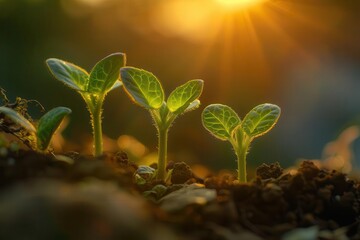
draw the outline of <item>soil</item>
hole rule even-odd
[[[57,157],[51,154],[43,154],[28,150],[13,150],[9,146],[0,148],[0,239],[20,240],[65,239],[159,239],[169,240],[176,239],[212,240],[259,239],[360,239],[360,183],[339,172],[319,168],[309,161],[303,161],[295,173],[286,173],[278,163],[258,167],[255,179],[248,183],[238,183],[233,174],[224,174],[209,176],[203,179],[194,175],[190,167],[185,163],[169,163],[168,170],[173,173],[167,182],[149,180],[141,184],[135,184],[134,176],[138,169],[137,165],[128,160],[126,153],[120,152],[115,154],[109,153],[99,158],[72,153],[68,153]]]

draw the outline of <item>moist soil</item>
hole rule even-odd
[[[28,150],[13,150],[2,147],[0,154],[0,239],[26,240],[59,239],[162,239],[166,240],[179,239],[229,240],[242,239],[360,239],[360,187],[359,182],[350,179],[343,173],[319,168],[309,161],[304,161],[293,174],[285,173],[278,163],[258,167],[255,178],[248,183],[238,183],[233,174],[222,174],[200,178],[194,175],[190,167],[184,163],[169,163],[168,170],[172,173],[170,178],[165,182],[148,179],[144,182],[135,183],[138,166],[130,161],[124,152],[113,154],[109,153],[99,158],[72,153],[68,153],[57,157],[51,154],[42,154]]]

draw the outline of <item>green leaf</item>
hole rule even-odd
[[[187,112],[197,109],[200,105],[201,104],[200,99],[199,101],[198,99],[190,103],[188,107],[183,111],[186,112]]]
[[[114,85],[111,87],[110,91],[111,91],[117,88],[122,86],[123,85],[122,82],[118,81],[116,81]]]
[[[250,111],[245,117],[243,120],[242,125],[241,125],[244,131],[251,137],[257,137],[262,135],[266,133],[273,128],[273,127],[276,123],[280,115],[281,111],[279,107],[277,105],[266,103],[267,104],[262,104],[257,106]]]
[[[64,107],[56,107],[48,112],[40,118],[36,134],[37,136],[37,145],[40,150],[45,150],[48,146],[53,135],[57,128],[58,128],[65,117],[66,116],[71,113],[71,109]]]
[[[155,169],[145,165],[140,165],[136,171],[134,175],[135,179],[135,183],[138,185],[143,185],[147,183],[151,182],[151,181],[154,177],[156,173],[156,171]]]
[[[213,135],[221,140],[229,140],[235,127],[239,125],[241,121],[237,114],[229,107],[225,105],[219,104],[211,104],[204,109],[202,113],[202,118],[203,126]]]
[[[25,129],[30,132],[35,133],[36,131],[35,127],[33,126],[29,120],[28,120],[23,116],[14,110],[10,108],[1,106],[3,107],[0,107],[0,113],[3,113],[15,123],[19,125]]]
[[[105,93],[114,86],[115,82],[119,79],[120,68],[124,66],[126,61],[125,54],[121,53],[115,53],[106,57],[98,62],[91,71],[87,88],[86,87],[87,92],[98,94]]]
[[[89,80],[89,75],[85,70],[74,64],[58,59],[54,58],[46,59],[46,63],[50,71],[56,79],[62,82],[69,87],[78,91],[85,91]]]
[[[192,80],[176,88],[170,95],[167,101],[167,105],[170,111],[177,114],[181,113],[195,100],[201,95],[203,88],[203,80]]]
[[[123,85],[126,91],[133,100],[136,103],[145,108],[150,109],[159,109],[162,105],[164,101],[164,93],[161,85],[158,79],[151,73],[147,71],[140,69],[132,67],[123,67],[120,72]]]

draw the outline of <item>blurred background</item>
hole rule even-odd
[[[341,161],[360,161],[360,147],[358,127],[360,118],[360,0],[0,0],[0,84],[12,100],[17,96],[28,99],[36,99],[48,110],[56,106],[69,106],[73,111],[64,135],[70,144],[65,145],[64,151],[74,150],[86,153],[91,151],[91,130],[87,110],[80,95],[58,82],[49,74],[44,62],[49,57],[60,58],[79,65],[89,71],[98,60],[114,52],[123,52],[127,54],[127,65],[142,68],[152,72],[159,78],[168,94],[177,86],[188,80],[199,78],[205,80],[205,88],[201,98],[202,106],[197,110],[180,117],[169,132],[169,160],[184,161],[194,164],[201,163],[215,170],[223,168],[234,169],[236,165],[234,154],[229,143],[220,141],[209,135],[201,125],[200,116],[203,108],[210,103],[221,103],[231,106],[242,117],[255,105],[267,102],[278,104],[282,109],[282,115],[276,127],[266,135],[254,141],[248,159],[249,166],[278,161],[285,166],[291,165],[299,158],[327,160],[328,157],[339,157],[341,152],[345,155]],[[129,152],[131,159],[152,158],[157,146],[156,132],[148,112],[132,103],[122,89],[116,89],[107,96],[104,107],[103,131],[106,136],[106,149],[113,151],[119,148]],[[32,115],[38,116],[42,114],[36,106],[31,106]]]

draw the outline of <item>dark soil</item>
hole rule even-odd
[[[184,163],[171,163],[168,167],[172,174],[168,182],[150,181],[140,185],[134,184],[134,175],[139,167],[129,161],[125,153],[107,154],[99,158],[70,153],[57,157],[24,150],[13,151],[8,148],[1,148],[0,154],[0,239],[20,240],[65,239],[191,239],[207,240],[262,239],[360,239],[360,186],[358,182],[349,179],[342,173],[318,168],[311,161],[304,161],[293,175],[284,172],[278,163],[269,165],[263,164],[257,170],[257,178],[246,184],[239,184],[233,175],[227,174],[200,179],[194,175],[189,166]]]

